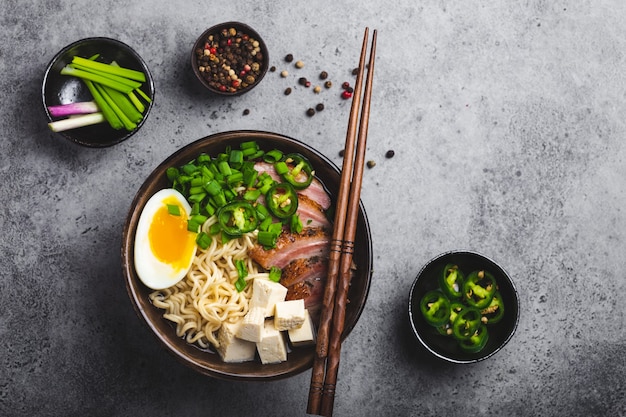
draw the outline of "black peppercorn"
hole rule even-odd
[[[367,167],[369,168],[373,168],[376,164],[376,162],[372,160],[368,160],[367,163]]]
[[[247,115],[251,112],[250,111],[249,109],[244,109],[243,114],[243,115]]]
[[[387,159],[388,158],[392,158],[395,154],[396,153],[392,150],[388,150],[385,155]]]
[[[304,86],[305,84],[306,86],[307,80],[305,77],[300,77],[298,80],[298,82],[299,84]]]
[[[324,85],[326,88],[330,88],[332,87],[332,83],[329,79],[329,81],[326,81],[324,84]]]
[[[292,90],[289,86],[288,88],[285,89],[284,94],[287,95],[291,94]]]
[[[321,111],[324,110],[324,104],[322,103],[318,103],[320,104],[317,104],[315,108],[317,111]]]
[[[326,71],[322,71],[319,76],[321,80],[324,80],[328,78],[328,73]]]
[[[287,54],[285,57],[285,61],[288,62],[292,62],[293,60],[293,55],[291,54]]]
[[[309,117],[312,117],[315,113],[315,109],[311,108],[309,108],[306,113]]]

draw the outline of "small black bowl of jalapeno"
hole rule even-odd
[[[471,251],[451,251],[439,255],[428,262],[419,272],[410,289],[408,310],[410,326],[416,339],[426,350],[442,360],[454,363],[474,363],[491,357],[505,346],[515,333],[519,319],[519,300],[516,288],[509,274],[493,260],[481,254]]]

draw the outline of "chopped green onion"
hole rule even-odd
[[[279,150],[275,149],[265,153],[264,157],[264,161],[269,163],[273,163],[277,162],[281,160],[283,156],[283,152]]]
[[[272,266],[270,269],[269,274],[269,278],[270,280],[275,282],[279,282],[281,277],[282,272],[281,269],[275,266]]]
[[[168,213],[171,215],[178,216],[180,216],[180,209],[178,205],[174,204],[167,204]]]
[[[235,264],[238,274],[238,279],[235,283],[235,286],[238,292],[242,292],[245,288],[247,284],[245,279],[248,274],[248,272],[245,261],[241,260],[235,260]]]
[[[270,231],[264,231],[260,230],[258,233],[257,238],[259,244],[265,247],[271,248],[275,246],[277,241],[278,235]]]
[[[290,230],[294,233],[298,234],[302,232],[303,228],[303,225],[298,214],[295,214],[291,216],[290,223]]]
[[[207,249],[210,245],[212,242],[212,238],[206,233],[201,231],[198,235],[197,234],[196,241],[197,245],[203,249]]]
[[[281,161],[274,163],[274,166],[277,174],[280,175],[287,174],[285,173],[289,172],[289,168],[287,164],[285,162]]]

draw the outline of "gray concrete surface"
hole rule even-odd
[[[179,147],[209,134],[234,129],[269,130],[302,139],[340,164],[349,106],[336,89],[317,95],[296,85],[297,76],[315,77],[322,69],[328,71],[336,85],[351,78],[365,25],[380,32],[367,157],[378,164],[365,172],[362,195],[373,233],[375,270],[369,299],[360,321],[344,345],[335,409],[336,416],[626,416],[626,335],[625,320],[626,187],[625,98],[626,3],[620,0],[455,2],[442,0],[317,2],[263,1],[253,3],[170,1],[46,2],[9,0],[0,9],[1,172],[0,373],[0,416],[305,416],[309,371],[285,380],[260,384],[225,382],[194,374],[161,349],[134,313],[124,287],[120,263],[121,228],[135,191],[154,167]],[[421,266],[437,254],[455,248],[475,249],[499,261],[513,276],[520,293],[522,313],[517,333],[506,348],[488,361],[468,366],[442,365],[415,348],[407,327],[407,291]],[[147,60],[156,81],[156,104],[142,130],[130,140],[108,149],[88,149],[65,142],[46,128],[39,89],[45,66],[57,50],[79,38],[104,35],[127,42]],[[236,19],[252,25],[266,38],[277,73],[270,73],[253,93],[233,100],[210,97],[198,89],[189,66],[190,47],[208,25]],[[287,52],[306,62],[299,72],[282,61]],[[322,101],[326,110],[308,119],[304,110]],[[290,78],[279,78],[281,69],[290,69]],[[295,88],[289,97],[282,95],[286,86]],[[391,160],[383,156],[390,148],[396,152]]]

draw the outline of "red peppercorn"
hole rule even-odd
[[[345,90],[347,90],[350,86],[349,82],[345,81],[347,82],[345,82],[342,84],[342,88]]]
[[[232,87],[236,87],[235,88],[239,86],[240,85],[240,81],[238,80],[233,80],[231,83]]]
[[[219,88],[219,90],[225,92],[227,89],[228,88],[224,85],[220,85]]]
[[[342,96],[343,99],[350,99],[352,97],[353,93],[347,90],[346,90],[344,91],[343,91],[341,96]]]
[[[214,47],[210,47],[212,48],[209,48],[209,50],[211,54],[215,54],[217,51],[218,50]]]

